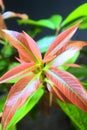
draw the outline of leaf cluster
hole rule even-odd
[[[80,51],[83,47],[87,45],[87,43],[83,41],[75,41],[71,40],[78,27],[81,31],[81,29],[87,29],[87,3],[84,3],[77,8],[72,12],[64,19],[60,14],[53,14],[50,18],[37,20],[33,20],[29,18],[26,14],[22,14],[9,11],[0,14],[0,39],[1,46],[0,55],[0,84],[1,84],[0,88],[0,92],[5,94],[0,96],[0,113],[2,117],[2,121],[0,125],[0,130],[7,130],[16,129],[15,125],[29,112],[33,109],[36,104],[37,106],[39,102],[46,93],[49,93],[49,107],[55,102],[68,116],[71,120],[75,128],[81,130],[86,130],[87,113],[87,90],[86,92],[87,86],[87,69],[86,65],[82,65],[82,66],[75,64],[80,54],[82,54]],[[24,24],[28,26],[27,33],[23,32],[24,33],[18,33],[20,32],[6,30],[7,28],[5,19],[14,17],[22,18],[18,22],[19,27]],[[29,36],[30,34],[33,38],[43,31],[43,27],[51,30],[55,33],[52,35],[46,36],[40,39],[36,42]],[[3,11],[5,10],[5,7],[2,0],[1,0],[0,5]],[[18,57],[16,61],[14,56]],[[83,53],[86,57],[87,53]],[[2,29],[6,29],[3,32]],[[46,98],[44,102],[46,102]]]

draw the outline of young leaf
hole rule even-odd
[[[62,51],[64,47],[65,48],[68,43],[68,42],[72,36],[73,36],[77,29],[79,25],[79,23],[66,30],[57,36],[57,37],[52,44],[51,44],[46,53],[45,56],[46,57],[50,55],[50,56],[55,55],[57,55],[61,53],[61,49]]]
[[[42,58],[39,48],[36,43],[28,34],[24,32],[24,35],[26,39],[28,44],[31,51],[38,61],[41,61],[42,59]]]
[[[0,78],[0,84],[8,81],[19,77],[24,76],[28,73],[33,69],[35,69],[34,66],[35,68],[34,64],[35,65],[34,63],[22,63],[22,64],[10,70],[6,73]]]
[[[87,45],[87,43],[82,41],[70,41],[68,47],[66,47],[64,52],[63,52],[55,58],[52,62],[52,67],[54,67],[62,65],[66,63],[72,58],[76,55],[74,54],[78,54],[76,53],[83,47]],[[70,62],[69,61],[69,63],[70,63]]]
[[[59,65],[64,65],[67,61],[73,57],[74,57],[74,56],[78,50],[79,49],[73,48],[71,48],[67,50],[56,57],[53,61],[51,66],[54,67],[61,66]]]
[[[67,72],[61,70],[56,68],[49,68],[51,69],[46,72],[46,76],[52,81],[57,89],[63,93],[63,94],[69,101],[77,106],[84,111],[87,112],[87,92],[81,84],[78,79],[77,79],[72,75]]]
[[[28,97],[27,101],[22,105],[24,106],[20,106],[22,107],[18,109],[12,118],[11,122],[8,124],[7,128],[11,128],[9,127],[12,126],[19,122],[26,114],[32,110],[32,109],[40,99],[43,95],[44,93],[43,89],[41,88],[40,88],[36,90],[32,95]],[[41,86],[40,85],[40,87],[41,87]]]
[[[23,33],[19,33],[15,31],[6,30],[2,30],[5,32],[7,38],[12,45],[17,49],[19,53],[20,59],[25,61],[26,62],[32,61],[36,61],[36,59],[32,53],[26,39],[25,38],[24,34]],[[29,41],[32,42],[32,41],[33,40]]]
[[[70,68],[71,67],[66,65],[66,64],[71,65],[69,64],[74,64],[78,58],[80,54],[80,51],[78,51],[75,55],[64,64],[61,66],[58,67],[62,69],[62,70],[66,70]]]
[[[18,109],[27,101],[28,97],[32,95],[40,86],[40,81],[38,76],[37,76],[32,79],[33,78],[28,76],[26,77],[25,77],[20,80],[14,85],[13,86],[10,91],[8,95],[8,97],[5,105],[4,110],[2,117],[2,124],[3,130],[7,129],[6,128],[9,124],[12,119],[13,116]],[[21,84],[22,82],[22,86]]]

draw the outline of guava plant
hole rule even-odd
[[[34,100],[33,102],[37,103],[41,97],[42,97],[46,90],[47,91],[49,92],[51,96],[54,95],[63,102],[68,103],[74,104],[82,110],[86,112],[87,112],[87,92],[80,82],[75,76],[64,70],[63,71],[63,67],[82,67],[78,65],[73,63],[69,63],[69,60],[83,47],[87,45],[87,43],[82,41],[74,41],[70,40],[76,31],[80,23],[79,23],[75,25],[66,30],[57,36],[57,37],[49,47],[43,58],[39,49],[39,48],[34,40],[26,33],[25,32],[21,33],[15,31],[7,30],[3,30],[6,36],[9,41],[17,50],[19,54],[19,58],[15,58],[20,62],[20,65],[15,67],[14,68],[10,70],[1,77],[0,78],[0,84],[5,83],[12,81],[16,83],[11,87],[11,88],[8,95],[4,108],[2,116],[2,122],[1,120],[2,126],[2,130],[6,130],[7,129],[11,126],[17,123],[29,110],[25,106],[25,105],[28,101],[28,108],[31,107],[31,100],[28,100],[30,96],[32,98],[34,94]],[[40,94],[39,98],[35,100],[35,93],[37,96],[38,92]],[[21,111],[24,106],[26,110],[21,112],[23,112],[22,117],[21,113],[19,114]],[[19,116],[15,118],[16,113],[20,115],[20,116]]]

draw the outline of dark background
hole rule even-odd
[[[37,20],[45,18],[49,18],[51,15],[55,14],[59,14],[63,16],[64,19],[71,11],[72,11],[76,8],[83,3],[87,2],[86,0],[4,0],[5,6],[6,6],[6,10],[22,13],[27,13],[31,19]],[[62,130],[70,130],[70,122],[67,116],[60,110],[54,109],[56,108],[51,108],[51,111],[49,116],[47,117],[42,113],[39,112],[37,115],[35,120],[30,120],[28,115],[18,123],[18,130],[49,130],[47,129],[53,130],[57,130],[55,129]],[[17,24],[15,19],[12,19],[7,21],[8,27],[9,29],[16,30],[20,30],[20,31],[24,29],[23,27],[19,27]],[[75,37],[76,39],[81,40],[87,40],[87,30],[83,30],[83,31],[77,33]],[[47,31],[46,30],[43,35],[51,32]],[[74,128],[73,130],[75,130]],[[26,28],[25,29],[26,31]]]
[[[4,0],[5,5],[6,7],[6,11],[12,11],[22,13],[27,13],[30,18],[30,19],[37,20],[41,19],[48,18],[54,14],[58,14],[62,15],[63,19],[66,18],[67,15],[76,8],[80,5],[86,2],[87,2],[87,0]],[[19,31],[26,30],[25,26],[21,26],[19,27],[15,19],[15,18],[11,19],[6,20],[7,24],[9,28],[10,29]],[[80,32],[79,35],[76,35],[77,39],[80,40],[87,40],[86,32],[87,32],[86,30],[84,30]],[[52,34],[51,30],[49,31],[50,30],[45,30],[43,34],[39,36],[41,36],[41,37],[45,35],[50,35],[51,32]]]
[[[4,0],[5,6],[6,6],[6,10],[8,10],[24,13],[24,12],[26,13],[32,18],[34,19],[47,18],[51,16],[53,14],[60,14],[64,17],[66,17],[69,12],[70,12],[81,4],[85,3],[86,2],[87,2],[86,0],[13,0],[15,1],[11,0]]]

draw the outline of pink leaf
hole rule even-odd
[[[3,130],[7,129],[6,128],[9,124],[13,116],[18,109],[26,102],[27,98],[31,95],[38,89],[40,85],[40,81],[39,78],[35,78],[31,79],[33,78],[28,76],[23,78],[14,85],[12,87],[8,95],[7,101],[6,101],[3,114],[2,117],[2,124]]]
[[[34,65],[36,64],[32,63],[24,63],[10,70],[1,77],[0,78],[0,84],[8,81],[19,77],[24,76],[28,73],[34,69],[35,69],[35,66]]]
[[[12,45],[17,49],[19,53],[20,59],[26,61],[27,62],[31,61],[35,61],[35,58],[31,51],[29,46],[25,38],[24,34],[16,32],[17,31],[3,30],[5,33],[7,37],[7,38]]]
[[[64,64],[75,55],[78,50],[77,48],[73,49],[75,48],[71,48],[67,50],[62,53],[55,58],[52,63],[52,67],[54,67],[59,66]]]
[[[87,45],[87,42],[79,41],[70,41],[68,44],[70,45],[66,46],[66,47],[64,51],[65,52],[63,52],[55,58],[52,64],[52,68],[53,67],[59,66],[64,64],[70,59],[83,47]]]
[[[36,58],[37,60],[41,61],[42,58],[41,55],[39,48],[36,43],[28,34],[24,32],[24,35],[31,50],[33,54]]]
[[[65,48],[68,43],[68,42],[72,36],[73,36],[77,29],[79,25],[79,23],[66,30],[60,34],[59,34],[55,40],[50,46],[47,51],[45,55],[45,57],[49,55],[57,55],[61,53],[61,49]]]
[[[49,68],[51,69],[46,72],[46,76],[53,82],[55,86],[66,98],[67,99],[73,104],[75,105],[84,111],[87,112],[87,92],[81,84],[79,80],[69,73],[56,68]]]

